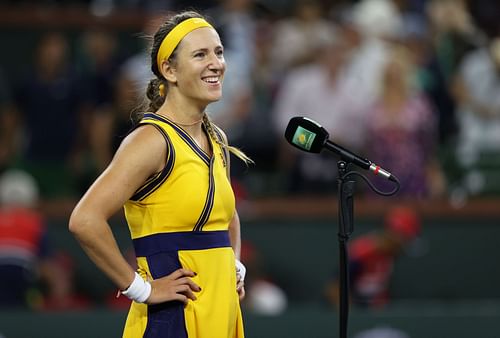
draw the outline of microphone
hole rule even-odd
[[[289,122],[285,132],[285,138],[291,145],[303,151],[314,153],[320,153],[323,148],[324,148],[339,155],[342,160],[352,163],[364,169],[369,170],[375,174],[386,178],[392,181],[396,181],[396,178],[391,173],[368,160],[359,156],[337,144],[329,140],[329,134],[326,129],[316,122],[306,117],[293,117]]]

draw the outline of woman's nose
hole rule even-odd
[[[224,68],[225,62],[223,58],[223,57],[220,56],[214,53],[213,55],[212,53],[209,62],[209,67],[210,69],[219,70],[223,70]]]

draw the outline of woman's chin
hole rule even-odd
[[[222,99],[222,95],[215,95],[213,96],[208,99],[208,103],[213,103],[221,100]]]

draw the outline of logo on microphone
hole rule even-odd
[[[293,136],[292,143],[308,151],[310,150],[313,142],[316,136],[316,134],[310,131],[299,126],[298,126],[296,131]]]

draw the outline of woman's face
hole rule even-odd
[[[173,70],[176,78],[177,88],[182,95],[186,97],[205,104],[219,100],[222,95],[222,84],[226,66],[223,53],[223,48],[219,36],[215,30],[208,27],[203,27],[195,30],[186,35],[178,46],[176,63]]]

